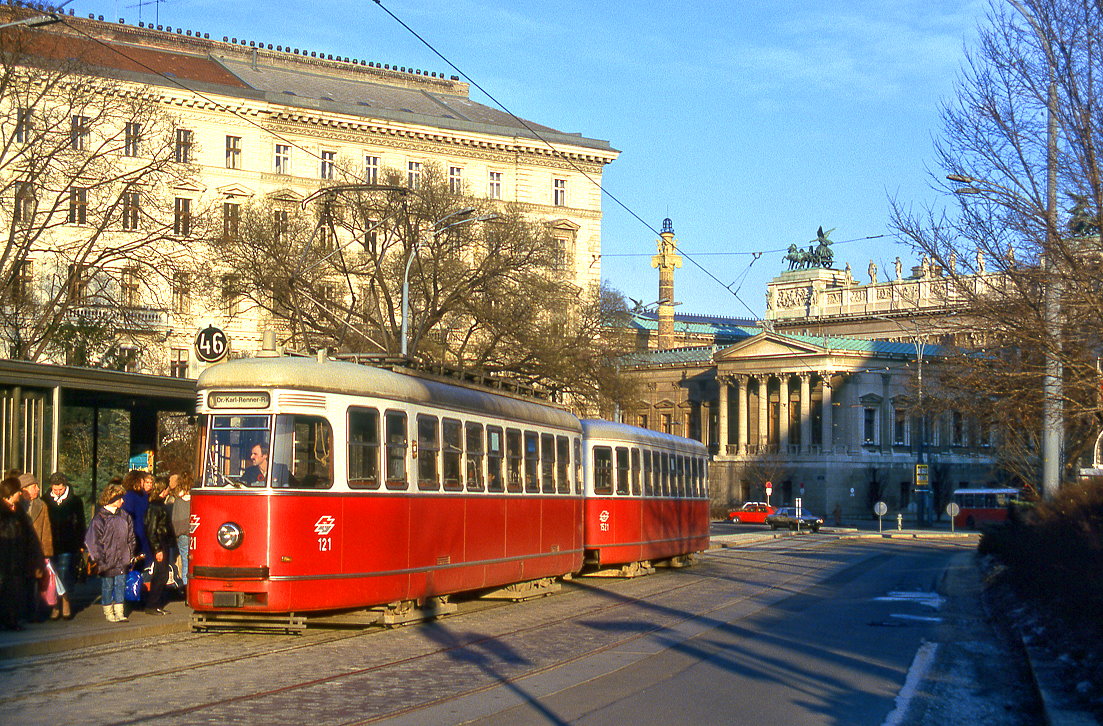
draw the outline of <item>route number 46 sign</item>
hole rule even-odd
[[[195,349],[198,359],[208,363],[220,361],[228,354],[229,341],[225,333],[220,329],[212,326],[208,326],[197,334],[195,342]]]

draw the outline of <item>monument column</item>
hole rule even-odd
[[[809,452],[812,440],[811,433],[812,427],[811,404],[811,373],[806,372],[799,375],[800,383],[800,403],[799,407],[800,413],[801,451],[805,453]]]
[[[832,419],[833,411],[831,377],[831,372],[821,372],[822,392],[822,404],[821,417],[822,433],[821,437],[822,441],[822,448],[825,454],[833,452],[833,443],[832,436],[833,424]]]
[[[769,447],[768,434],[768,375],[760,375],[755,377],[758,381],[759,399],[758,403],[759,411],[758,434],[759,453],[766,453]]]
[[[790,404],[789,395],[790,375],[787,373],[782,373],[779,377],[779,406],[778,410],[779,414],[778,425],[778,452],[784,454],[788,453],[790,420]]]
[[[728,417],[728,411],[729,379],[725,376],[718,376],[717,378],[719,395],[718,400],[719,411],[718,422],[718,434],[717,432],[718,445],[717,456],[727,455],[728,431],[729,424]]]
[[[738,428],[737,433],[737,454],[746,454],[748,450],[749,438],[748,399],[749,393],[748,376],[742,375],[737,378],[737,392],[738,398],[737,402],[738,420],[737,424]]]

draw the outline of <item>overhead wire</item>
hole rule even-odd
[[[602,193],[654,234],[659,235],[659,231],[626,203],[580,167],[568,156],[560,151],[526,120],[520,117],[440,51],[436,47],[384,5],[382,0],[373,0],[382,10],[465,80],[481,92],[504,112],[520,124],[536,138],[547,146],[555,156],[565,161]],[[753,315],[758,315],[738,294],[739,287],[735,290],[730,289],[735,282],[746,277],[755,261],[765,253],[786,251],[786,249],[760,251],[756,252],[700,253],[689,254],[679,246],[678,253],[711,279],[730,293]],[[730,284],[726,284],[694,258],[707,255],[751,255],[753,258],[741,275]],[[643,253],[607,254],[596,255],[591,265],[599,261],[601,257],[618,257],[651,256]],[[847,241],[856,241],[880,238],[888,235],[875,235]]]

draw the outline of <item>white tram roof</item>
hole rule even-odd
[[[586,439],[599,439],[649,445],[660,448],[676,450],[697,455],[707,455],[707,449],[701,442],[683,437],[621,423],[616,423],[601,419],[582,419],[582,427]]]
[[[428,405],[490,417],[523,423],[538,424],[580,431],[580,421],[574,415],[553,405],[528,400],[502,393],[438,381],[409,373],[402,373],[366,365],[307,357],[260,357],[237,359],[212,366],[201,373],[197,382],[197,389],[290,389],[353,396],[362,396],[423,405]]]

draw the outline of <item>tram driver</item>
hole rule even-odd
[[[250,459],[251,465],[247,466],[242,473],[241,480],[248,484],[256,483],[263,485],[268,477],[269,467],[269,455],[270,449],[268,443],[257,443],[251,448]],[[276,464],[273,470],[273,479],[270,486],[288,486],[288,471],[286,465]]]

